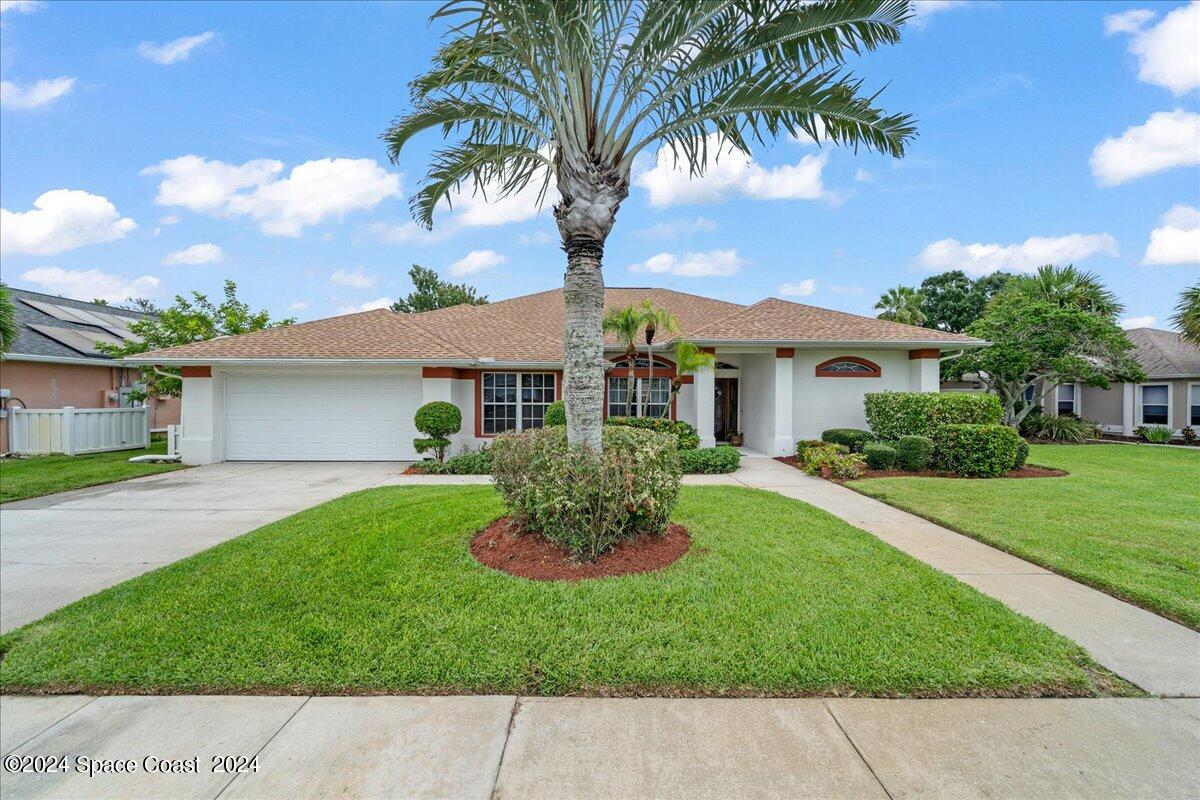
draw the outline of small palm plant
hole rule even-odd
[[[641,315],[648,358],[648,372],[647,385],[643,400],[642,411],[642,416],[648,416],[653,387],[654,371],[654,365],[653,342],[656,334],[659,330],[669,334],[676,334],[680,331],[677,319],[665,309],[655,306],[648,300],[644,300],[639,309]]]
[[[635,391],[635,370],[638,338],[643,325],[643,316],[637,307],[631,305],[623,308],[610,309],[602,319],[602,328],[604,332],[614,334],[620,344],[625,347],[625,355],[628,366],[628,372],[625,411],[625,416],[631,416]]]
[[[677,339],[674,344],[674,359],[676,367],[676,375],[672,381],[670,398],[663,416],[668,416],[671,405],[676,399],[682,388],[684,375],[693,373],[702,368],[712,368],[715,364],[715,355],[702,350],[695,344],[687,340]]]
[[[1096,273],[1080,270],[1071,264],[1061,267],[1051,264],[1039,266],[1034,274],[1017,276],[1009,281],[1009,285],[1028,296],[1047,301],[1063,308],[1071,307],[1091,312],[1110,320],[1115,320],[1125,309],[1112,291],[1106,288]]]
[[[1170,318],[1172,323],[1181,331],[1184,339],[1200,347],[1200,283],[1184,290],[1175,309],[1175,314]]]
[[[7,285],[0,283],[0,359],[5,355],[16,342],[19,332],[15,318],[15,309]]]
[[[723,152],[751,153],[751,147],[784,136],[874,150],[900,158],[916,132],[910,115],[883,113],[861,80],[845,71],[846,59],[900,41],[900,28],[913,13],[909,0],[690,0],[448,0],[432,17],[450,25],[430,71],[411,82],[412,110],[396,120],[383,135],[393,162],[416,133],[432,128],[459,140],[435,154],[424,185],[411,201],[415,218],[431,227],[435,210],[464,185],[500,197],[534,186],[544,195],[554,186],[554,215],[566,255],[564,392],[569,443],[600,450],[604,376],[602,255],[619,207],[629,193],[633,160],[651,148],[667,148],[690,174],[703,174]]]
[[[923,325],[927,318],[923,310],[924,297],[917,289],[907,286],[897,286],[886,291],[875,305],[875,309],[881,311],[877,318],[905,324],[919,326]]]

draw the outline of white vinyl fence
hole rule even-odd
[[[129,408],[81,409],[68,407],[59,409],[9,409],[9,436],[10,448],[13,453],[29,454],[62,453],[70,455],[143,448],[148,446],[150,437],[148,408],[143,407]]]

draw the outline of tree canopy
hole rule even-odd
[[[192,291],[190,299],[181,295],[176,296],[172,305],[157,312],[157,316],[148,316],[130,324],[130,330],[142,339],[117,345],[99,344],[100,351],[114,358],[125,358],[149,351],[290,324],[294,319],[272,321],[267,310],[254,311],[236,296],[236,283],[227,279],[224,283],[224,299],[216,305],[200,292]],[[133,400],[140,401],[147,397],[178,396],[183,388],[178,377],[167,377],[148,366],[140,370],[145,389],[130,393]]]
[[[924,326],[953,333],[960,333],[981,316],[988,301],[1004,287],[1012,276],[1002,272],[993,273],[973,280],[960,270],[952,270],[927,277],[921,284],[919,290],[922,300],[922,309],[926,317]]]
[[[1182,292],[1171,321],[1181,332],[1185,340],[1189,341],[1196,346],[1200,346],[1200,282]]]
[[[440,279],[434,270],[413,264],[408,273],[415,289],[405,297],[398,299],[391,307],[393,311],[400,313],[412,313],[428,311],[464,304],[473,305],[482,305],[488,302],[487,296],[478,294],[475,288],[467,284],[456,284]]]

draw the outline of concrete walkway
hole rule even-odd
[[[805,501],[879,537],[885,542],[1005,603],[1009,607],[1042,623],[1085,647],[1097,662],[1150,693],[1171,697],[1200,697],[1200,633],[928,521],[828,481],[816,478],[769,458],[743,458],[741,469],[731,475],[689,476],[684,482],[737,484],[774,491],[788,497]]]
[[[1147,699],[1077,700],[726,700],[473,697],[66,697],[0,697],[0,727],[5,768],[0,774],[3,798],[417,798],[722,798],[726,797],[835,798],[1081,798],[1195,798],[1200,792],[1200,701]],[[14,756],[69,758],[66,771],[12,771]],[[81,759],[130,759],[129,771],[89,776],[76,770]],[[257,758],[257,770],[231,774],[212,771],[214,757]],[[172,760],[194,772],[164,773],[147,769]]]

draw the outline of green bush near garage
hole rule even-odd
[[[735,472],[740,466],[741,455],[738,449],[728,444],[722,444],[715,447],[680,451],[680,460],[684,474],[723,474]]]

